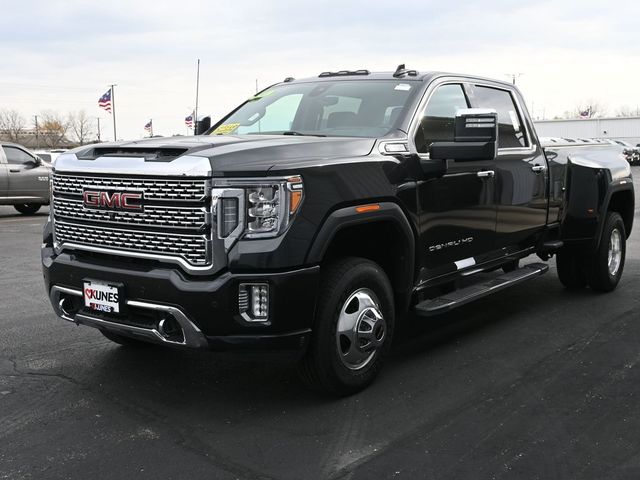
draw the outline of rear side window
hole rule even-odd
[[[438,87],[430,97],[416,132],[415,141],[417,151],[421,153],[427,153],[431,143],[443,141],[454,141],[454,127],[456,110],[469,108],[461,84],[452,84]]]
[[[507,91],[488,87],[476,86],[474,89],[474,106],[480,108],[492,108],[496,110],[498,115],[499,129],[499,148],[516,148],[527,147],[528,143],[520,115],[513,100],[511,93]]]

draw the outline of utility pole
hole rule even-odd
[[[116,124],[116,119],[115,98],[115,92],[114,87],[118,85],[116,84],[110,84],[111,92],[112,111],[113,119],[114,142],[117,141]]]
[[[35,119],[35,124],[36,142],[36,149],[39,149],[39,130],[38,119],[38,115],[34,115]]]
[[[513,86],[514,85],[516,85],[516,79],[522,76],[524,74],[522,73],[508,73],[504,75],[510,78],[511,78]]]
[[[257,95],[258,91],[258,79],[256,79],[255,82],[255,92]]]
[[[100,117],[96,117],[97,119],[97,138],[98,142],[101,142],[101,136],[100,121]]]
[[[198,59],[197,62],[197,69],[196,92],[196,98],[194,114],[194,135],[198,133],[198,117],[199,83],[200,60],[200,59]]]

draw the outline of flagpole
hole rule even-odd
[[[112,113],[113,117],[113,125],[114,137],[114,141],[117,141],[116,124],[116,120],[115,99],[115,92],[114,87],[118,85],[116,84],[112,84],[110,85],[111,91]]]
[[[196,93],[195,109],[194,114],[195,116],[193,120],[194,120],[194,135],[197,134],[198,128],[198,108],[199,86],[199,77],[200,63],[200,59],[197,59],[197,72]]]
[[[152,119],[150,119],[150,136],[153,137],[153,126]]]

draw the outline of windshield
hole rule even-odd
[[[213,135],[272,134],[368,137],[381,137],[388,133],[395,125],[408,104],[408,100],[417,88],[416,82],[379,80],[359,81],[344,81],[291,84],[281,84],[266,90],[251,98],[236,111],[226,118],[209,133]]]

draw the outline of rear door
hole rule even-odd
[[[41,162],[35,156],[20,148],[15,146],[4,146],[3,149],[7,160],[8,176],[8,196],[29,199],[46,200],[48,187],[48,172],[46,168],[41,166]]]
[[[448,160],[446,173],[443,177],[418,181],[420,255],[423,269],[419,281],[425,281],[441,275],[469,268],[490,258],[493,254],[495,239],[496,214],[494,176],[495,160],[463,161]],[[456,110],[468,108],[469,104],[463,85],[459,81],[449,83],[445,81],[427,92],[425,105],[416,118],[416,125],[410,129],[419,157],[428,158],[429,144],[438,141],[453,141]]]
[[[497,210],[496,247],[507,253],[521,250],[534,245],[547,222],[547,191],[548,175],[546,158],[538,144],[531,134],[533,128],[522,106],[522,101],[517,91],[488,84],[474,84],[470,89],[471,104],[476,108],[493,108],[498,112],[499,132],[498,155],[496,161],[496,200]]]

